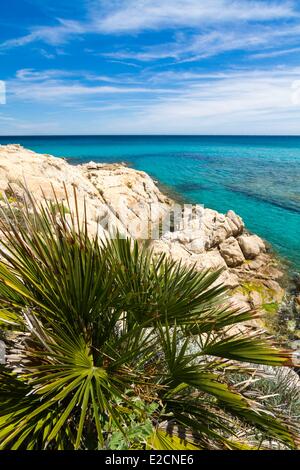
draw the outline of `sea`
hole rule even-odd
[[[136,169],[145,171],[170,191],[188,203],[197,203],[224,213],[231,208],[242,217],[250,231],[258,234],[270,243],[279,256],[286,260],[293,270],[300,271],[300,137],[264,136],[26,136],[0,137],[0,144],[17,143],[37,152],[68,158],[69,162],[74,164],[92,161],[99,162],[125,162]]]

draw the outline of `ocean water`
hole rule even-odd
[[[86,162],[92,160],[98,162],[110,162],[125,161],[130,163],[134,168],[145,171],[180,195],[188,202],[199,203],[222,212],[232,209],[242,216],[249,230],[258,234],[268,241],[280,255],[290,262],[292,269],[300,270],[300,137],[279,137],[165,136],[110,136],[46,137],[0,137],[0,144],[19,143],[35,151],[69,158],[72,163]]]

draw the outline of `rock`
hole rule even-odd
[[[245,260],[244,256],[241,250],[238,241],[233,237],[231,237],[227,239],[219,246],[220,252],[226,263],[228,267],[235,267],[241,265]]]
[[[268,302],[274,302],[278,303],[282,302],[285,292],[285,290],[280,286],[278,282],[272,279],[262,280],[262,285],[264,286],[265,296],[265,300]]]
[[[234,290],[232,298],[241,308],[262,305],[255,288],[248,290],[246,295],[235,292],[245,284],[263,286],[264,297],[262,302],[280,302],[284,293],[277,281],[282,275],[272,256],[266,252],[264,243],[258,236],[246,234],[243,220],[231,210],[224,214],[200,205],[190,208],[182,219],[172,225],[175,231],[171,231],[171,211],[181,213],[182,206],[178,206],[160,191],[150,176],[143,172],[132,169],[123,164],[100,164],[93,161],[83,165],[72,165],[62,158],[39,154],[26,149],[19,145],[0,145],[0,196],[10,188],[15,192],[18,198],[22,198],[24,194],[24,184],[34,195],[38,202],[43,201],[43,192],[49,200],[54,200],[54,190],[60,202],[67,205],[65,187],[68,193],[71,211],[75,208],[74,188],[76,188],[79,211],[79,219],[83,218],[84,199],[87,208],[88,232],[93,235],[97,233],[102,239],[117,230],[124,236],[130,236],[135,239],[152,238],[154,253],[165,253],[173,259],[194,267],[197,271],[223,269],[217,283],[223,282],[226,286]],[[5,201],[0,197],[0,205]]]
[[[239,234],[243,231],[244,225],[241,219],[232,211],[225,215],[213,210],[201,207],[198,212],[199,219],[192,219],[186,218],[179,229],[171,236],[167,233],[163,236],[164,238],[168,237],[179,241],[183,244],[190,244],[189,249],[196,252],[200,253],[203,251],[201,247],[203,244],[203,249],[207,251],[216,247],[228,238]],[[193,245],[192,244],[193,240],[197,240]]]
[[[240,281],[237,275],[233,273],[228,270],[224,270],[226,271],[222,272],[218,280],[219,284],[220,282],[222,283],[227,287],[230,289],[234,289],[239,286],[240,282]]]
[[[71,165],[63,159],[47,155],[37,154],[18,145],[0,146],[0,192],[6,192],[9,184],[18,197],[22,197],[24,193],[24,184],[33,193],[37,201],[41,201],[44,194],[47,199],[54,200],[54,190],[59,201],[66,201],[65,186],[68,193],[72,211],[75,207],[74,188],[76,188],[79,208],[83,216],[84,199],[87,206],[87,215],[91,231],[96,234],[98,216],[106,212],[108,224],[135,238],[148,238],[148,229],[146,221],[150,221],[153,227],[161,219],[165,218],[169,212],[171,204],[169,199],[161,193],[150,177],[146,173],[137,171],[119,164],[97,164],[93,162],[85,165]],[[105,231],[100,230],[100,234],[105,235]]]
[[[240,292],[235,292],[234,295],[231,296],[231,303],[234,308],[238,308],[244,311],[248,311],[250,308],[248,297],[244,295]]]
[[[265,251],[265,245],[262,239],[256,235],[243,235],[238,238],[238,242],[243,253],[246,259],[253,259],[257,257],[262,251]]]
[[[232,222],[231,226],[232,228],[232,235],[236,236],[242,233],[244,229],[244,223],[241,217],[237,215],[234,211],[230,210],[229,210],[226,215],[230,222]]]
[[[203,253],[205,250],[205,245],[203,239],[199,238],[197,238],[187,245],[186,247],[188,250],[193,252],[197,254]]]
[[[250,306],[251,305],[254,309],[261,307],[263,303],[263,300],[259,292],[255,291],[253,291],[249,293]]]
[[[192,239],[192,234],[187,230],[183,230],[185,231],[180,231],[176,232],[177,239],[180,243],[184,244],[188,244],[190,243]]]
[[[199,270],[208,270],[206,269],[215,270],[227,268],[226,264],[219,251],[217,249],[215,250],[208,251],[206,252],[201,254],[194,258],[196,262],[196,269]]]

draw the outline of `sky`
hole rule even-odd
[[[0,4],[0,135],[117,134],[226,134],[300,135],[300,0],[294,0],[13,0],[8,0]]]

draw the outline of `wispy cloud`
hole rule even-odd
[[[134,134],[155,133],[178,134],[211,134],[215,133],[252,134],[300,134],[300,107],[293,103],[293,82],[300,79],[300,67],[281,70],[225,71],[221,74],[194,73],[189,75],[182,73],[157,74],[151,81],[159,84],[160,93],[156,93],[149,84],[146,94],[138,89],[129,94],[119,94],[115,100],[110,99],[114,93],[106,100],[101,86],[94,95],[88,87],[72,89],[69,96],[79,100],[76,105],[72,101],[69,108],[56,107],[58,102],[68,103],[68,97],[63,98],[67,85],[50,90],[51,95],[60,98],[49,102],[44,119],[49,119],[49,113],[53,112],[57,117],[57,123],[64,122],[62,133],[115,133]],[[32,117],[28,120],[27,127],[23,127],[24,132],[43,132],[43,126],[38,126],[38,119]],[[39,101],[41,89],[34,86],[33,98]],[[41,103],[47,103],[46,92],[41,96]],[[18,95],[14,99],[26,100],[26,97]],[[51,89],[51,83],[47,82]]]
[[[15,120],[14,118],[9,116],[5,116],[0,114],[0,120],[3,121],[10,122],[14,122]]]
[[[138,86],[133,86],[130,79],[110,77],[93,74],[83,71],[52,70],[37,71],[33,69],[22,69],[16,72],[16,77],[8,80],[7,85],[8,93],[10,100],[26,102],[34,100],[40,103],[59,102],[60,106],[75,98],[83,98],[109,95],[113,99],[115,95],[164,94],[170,93],[173,91],[166,88]],[[99,82],[106,82],[106,85],[99,85]]]
[[[297,1],[287,0],[85,0],[86,14],[76,18],[52,18],[52,25],[29,27],[22,37],[7,40],[0,45],[0,53],[9,53],[10,49],[24,46],[24,61],[22,51],[12,50],[21,68],[10,76],[8,67],[5,76],[7,83],[7,105],[0,109],[8,113],[8,120],[1,119],[1,133],[6,125],[32,133],[49,129],[70,133],[211,133],[216,129],[220,132],[268,133],[281,127],[283,133],[289,128],[291,132],[300,131],[300,109],[292,101],[292,83],[300,79],[300,68],[287,64],[297,64],[287,55],[298,54],[300,37],[299,6]],[[71,41],[80,39],[83,47],[74,47]],[[45,60],[41,56],[51,59],[42,70]],[[10,115],[17,119],[14,123],[9,119]],[[61,54],[69,54],[65,59]]]
[[[300,107],[293,106],[292,93],[292,84],[295,79],[300,76],[299,68],[293,70],[268,72],[231,72],[225,77],[208,80],[198,83],[191,83],[181,90],[176,97],[167,97],[146,107],[142,112],[137,122],[141,122],[147,127],[159,131],[177,133],[200,133],[211,132],[221,128],[236,133],[243,129],[243,133],[249,132],[247,126],[251,123],[251,129],[256,128],[257,133],[268,133],[274,122],[283,114],[295,119],[291,128],[291,121],[286,124],[282,121],[282,132],[288,132],[289,128],[300,132],[300,124],[296,117],[300,117]]]
[[[31,81],[29,82],[47,80],[55,78],[55,79],[67,77],[72,77],[78,75],[78,72],[71,71],[65,70],[54,69],[46,70],[40,70],[38,71],[34,69],[28,68],[26,69],[21,69],[16,72],[16,78],[21,81]]]
[[[109,120],[102,122],[101,132],[113,133],[116,127],[120,133],[155,133],[188,134],[217,133],[221,128],[224,133],[250,133],[264,134],[273,133],[300,133],[300,107],[294,105],[292,97],[293,93],[292,87],[293,81],[300,77],[300,67],[286,70],[260,71],[254,71],[250,73],[245,71],[229,71],[222,75],[212,75],[210,79],[203,80],[200,73],[197,81],[195,75],[185,79],[178,74],[173,76],[174,81],[171,94],[159,95],[147,102],[144,100],[127,109],[126,114],[114,115],[113,121]],[[94,122],[94,116],[103,117],[103,109],[100,107],[86,108],[90,122]],[[170,82],[170,76],[165,80]]]
[[[57,19],[57,26],[48,26],[34,27],[29,34],[16,38],[7,40],[0,44],[0,51],[12,49],[12,48],[24,46],[34,42],[39,41],[46,43],[53,46],[58,46],[66,43],[69,39],[75,35],[80,35],[86,32],[86,27],[79,22],[71,20]]]
[[[249,58],[254,59],[261,59],[279,57],[297,53],[300,52],[300,47],[294,47],[292,48],[286,49],[282,49],[269,51],[253,54],[250,55]]]
[[[283,18],[289,18],[299,16],[294,7],[296,5],[291,1],[274,1],[270,0],[264,1],[242,0],[210,0],[209,2],[196,0],[127,0],[113,1],[106,0],[102,1],[94,2],[93,13],[96,14],[100,5],[109,9],[104,18],[101,18],[97,21],[99,30],[109,33],[136,32],[143,30],[151,30],[159,28],[169,28],[198,26],[210,23],[221,23],[228,22],[233,23],[237,21],[265,21]]]
[[[40,84],[30,85],[24,85],[11,84],[10,93],[15,100],[23,100],[28,101],[35,100],[39,102],[49,102],[60,99],[64,101],[59,103],[61,104],[71,98],[78,97],[102,95],[127,94],[138,93],[148,93],[157,91],[155,90],[150,90],[146,88],[130,87],[102,86],[89,86],[72,83],[62,84],[55,81],[48,81]]]
[[[49,52],[43,48],[38,48],[37,50],[41,55],[47,59],[55,59],[55,54]]]
[[[287,26],[282,26],[278,28],[271,27],[264,25],[260,27],[249,25],[246,32],[234,26],[230,29],[210,30],[201,33],[187,34],[183,33],[177,34],[174,41],[152,46],[147,46],[140,49],[130,50],[122,50],[103,54],[104,56],[116,59],[124,60],[128,59],[137,61],[146,62],[156,61],[168,59],[172,59],[177,62],[182,61],[191,62],[215,56],[222,53],[241,50],[245,53],[251,53],[249,57],[256,58],[260,58],[272,56],[278,56],[298,51],[296,47],[288,50],[281,48],[299,41],[300,37],[300,29],[299,25]],[[270,48],[276,46],[280,49],[270,52]],[[261,49],[268,49],[265,56]],[[252,51],[261,51],[255,54]]]
[[[143,31],[152,30],[182,28],[194,28],[198,29],[213,24],[245,22],[263,22],[280,19],[291,19],[300,17],[293,0],[280,1],[276,0],[257,1],[253,0],[211,0],[207,2],[196,0],[89,0],[86,5],[89,5],[87,19],[80,21],[70,19],[56,18],[56,25],[35,27],[27,34],[18,38],[10,39],[0,44],[0,50],[4,51],[16,47],[24,46],[37,41],[43,42],[53,46],[58,46],[66,43],[71,39],[92,33],[97,34],[120,34],[137,33]]]

